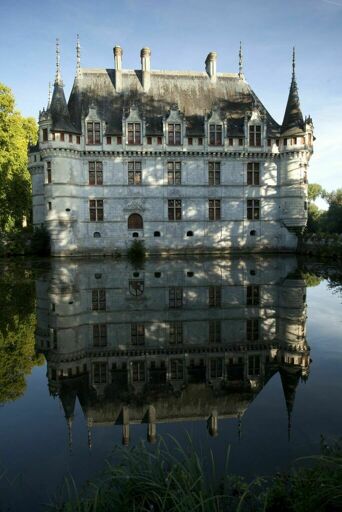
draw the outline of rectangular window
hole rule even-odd
[[[52,181],[52,176],[51,161],[47,161],[47,183],[51,183]]]
[[[297,143],[297,138],[295,137],[294,136],[291,140],[291,144],[294,145],[298,144]]]
[[[143,323],[132,323],[131,326],[131,341],[132,345],[140,345],[140,346],[145,344],[145,327]]]
[[[249,162],[247,165],[247,185],[260,185],[260,164],[257,162]]]
[[[168,126],[168,144],[171,145],[180,145],[181,143],[181,124],[169,123]]]
[[[122,144],[122,136],[117,136],[117,144],[120,145]]]
[[[223,376],[223,362],[222,358],[217,358],[213,359],[210,359],[209,364],[209,375],[211,379],[215,379],[220,378]]]
[[[152,138],[153,137],[149,136],[147,138],[147,144],[150,145],[152,144]]]
[[[103,185],[103,169],[102,162],[89,162],[89,185]]]
[[[110,136],[108,136],[107,135],[106,140],[107,145],[110,145],[112,142],[112,137]]]
[[[188,145],[193,145],[193,138],[192,137],[188,137]]]
[[[183,329],[182,322],[170,322],[169,325],[169,343],[172,344],[182,344],[183,342]]]
[[[261,145],[261,126],[259,125],[251,125],[249,128],[249,145],[253,147],[260,147]]]
[[[80,144],[81,140],[81,138],[78,134],[76,137],[76,143],[79,144]]]
[[[221,287],[219,286],[209,286],[208,293],[208,297],[209,307],[221,307]]]
[[[101,140],[100,133],[100,123],[98,122],[87,122],[87,144],[100,144]]]
[[[257,376],[260,375],[260,355],[254,355],[248,357],[248,375],[253,375]]]
[[[257,318],[255,319],[247,319],[246,324],[246,333],[247,341],[257,341],[259,338],[259,319]]]
[[[287,146],[287,138],[284,138],[284,146]]]
[[[168,175],[168,185],[180,185],[181,183],[181,162],[168,161],[167,165]]]
[[[171,199],[169,200],[168,201],[168,218],[170,221],[174,221],[181,220],[182,216],[182,201],[179,199]]]
[[[209,220],[212,221],[216,221],[221,219],[221,201],[218,199],[209,199]]]
[[[169,308],[175,309],[176,308],[181,308],[183,304],[183,291],[182,287],[170,287],[169,290]]]
[[[256,199],[248,199],[247,202],[247,218],[250,220],[259,220],[260,218],[260,200]]]
[[[90,221],[96,222],[101,221],[103,221],[104,217],[103,200],[89,200],[89,207]]]
[[[162,136],[158,136],[157,139],[157,144],[160,145],[162,144]]]
[[[128,123],[128,130],[127,128],[128,136],[128,144],[135,145],[141,144],[141,124],[139,123]]]
[[[73,141],[73,135],[71,134],[68,135],[69,141],[69,143],[72,143]]]
[[[93,363],[93,380],[94,384],[105,384],[107,381],[107,363],[103,362],[97,362]]]
[[[144,382],[145,380],[145,362],[143,361],[133,361],[132,364],[132,374],[133,382]]]
[[[49,129],[45,128],[42,130],[43,138],[43,142],[47,142],[48,140],[48,130]]]
[[[210,320],[209,323],[209,343],[220,343],[221,341],[221,322],[218,320]]]
[[[107,345],[107,328],[106,324],[94,324],[93,327],[93,346],[96,347],[103,347]]]
[[[132,162],[128,162],[128,185],[141,185],[142,183],[142,170],[141,161],[130,161]]]
[[[228,139],[228,144],[229,146],[233,146],[233,139],[234,138],[230,137]]]
[[[204,138],[200,137],[198,139],[198,145],[203,145],[203,139]]]
[[[243,138],[239,138],[238,140],[239,146],[243,146]]]
[[[259,305],[260,297],[260,289],[259,285],[248,285],[246,291],[246,304],[252,306],[254,306]]]
[[[208,162],[208,182],[209,186],[215,186],[220,185],[221,179],[220,181],[221,169],[221,163],[219,162]]]
[[[52,202],[48,202],[48,210],[51,211],[52,209]]]
[[[271,140],[269,137],[267,140],[267,146],[270,147],[271,147]]]
[[[182,380],[184,377],[184,367],[183,360],[179,359],[171,359],[170,365],[171,367],[171,379],[174,380]]]
[[[64,133],[60,133],[60,141],[63,141],[64,143],[65,137]]]
[[[222,145],[222,125],[210,124],[209,127],[209,144],[212,145],[219,146],[217,145]]]
[[[97,289],[92,289],[92,310],[95,311],[102,311],[106,310],[106,290],[102,288],[95,288]]]

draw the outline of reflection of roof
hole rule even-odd
[[[101,119],[105,120],[107,124],[107,133],[114,134],[121,133],[122,116],[133,104],[138,107],[147,122],[147,135],[162,134],[162,117],[167,115],[170,108],[176,105],[180,112],[186,116],[187,126],[187,135],[197,135],[202,136],[204,132],[204,119],[215,108],[219,109],[221,116],[231,119],[234,135],[241,132],[242,121],[246,113],[257,107],[266,117],[269,131],[279,132],[280,127],[271,117],[251,89],[249,85],[236,74],[218,74],[216,83],[212,84],[206,73],[151,71],[151,85],[148,93],[143,93],[141,82],[141,71],[134,70],[122,72],[122,90],[119,94],[115,89],[115,71],[110,69],[82,69],[73,86],[68,105],[72,124],[79,130],[81,129],[81,119],[88,114],[90,106],[95,106]]]

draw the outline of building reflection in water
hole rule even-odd
[[[219,432],[219,418],[237,418],[240,430],[242,418],[248,406],[276,372],[280,374],[289,420],[288,428],[290,433],[292,412],[297,384],[308,376],[310,360],[306,334],[306,287],[297,270],[296,258],[292,257],[255,257],[226,259],[176,260],[148,260],[139,271],[126,262],[105,260],[53,260],[51,275],[37,281],[37,349],[45,354],[50,393],[60,398],[68,425],[70,444],[75,403],[78,398],[88,426],[88,442],[91,447],[91,428],[97,425],[122,425],[122,442],[129,445],[130,427],[138,423],[147,423],[147,438],[151,443],[157,439],[157,423],[191,420],[207,421],[209,435],[216,436]]]

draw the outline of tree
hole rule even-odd
[[[332,233],[342,233],[342,188],[340,188],[335,191],[329,192],[331,193],[325,192],[321,195],[328,203],[329,207],[324,218],[323,226],[325,231]]]
[[[316,233],[320,230],[322,214],[324,216],[324,212],[318,208],[318,206],[313,202],[324,193],[322,186],[316,183],[308,184],[308,202],[309,200],[308,209],[308,215],[307,228],[308,232],[312,233]]]
[[[32,118],[24,118],[15,108],[15,100],[10,88],[0,83],[0,231],[9,232],[16,230],[22,226],[22,221],[24,216],[29,217],[31,208],[31,182],[28,167],[28,146],[37,142],[37,135],[38,133],[36,121]]]
[[[308,198],[309,202],[315,201],[319,196],[321,196],[324,191],[323,190],[322,186],[316,183],[308,184]]]

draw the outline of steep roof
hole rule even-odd
[[[282,134],[288,133],[289,135],[298,131],[302,132],[304,127],[304,123],[303,116],[301,111],[298,90],[295,73],[295,50],[293,50],[293,61],[292,65],[293,67],[291,84],[286,108],[282,125],[281,130]]]
[[[54,83],[54,89],[52,99],[48,110],[51,115],[52,121],[52,131],[61,131],[73,133],[80,133],[71,122],[68,108],[65,97],[63,86],[61,83]]]
[[[168,112],[171,107],[175,105],[186,118],[187,130],[187,135],[204,135],[204,119],[214,108],[218,108],[221,115],[228,118],[233,130],[232,135],[242,134],[244,116],[254,108],[258,108],[266,117],[268,129],[268,134],[279,134],[281,128],[270,115],[247,83],[237,74],[218,74],[216,82],[212,84],[206,72],[155,71],[151,71],[151,85],[148,93],[143,92],[141,70],[122,70],[122,88],[120,93],[115,90],[115,71],[111,69],[81,69],[75,80],[68,104],[71,123],[80,131],[82,116],[87,116],[90,106],[96,106],[98,113],[102,119],[107,122],[107,134],[122,134],[122,116],[129,108],[133,104],[139,108],[146,121],[146,135],[155,135],[162,134],[162,119]]]

